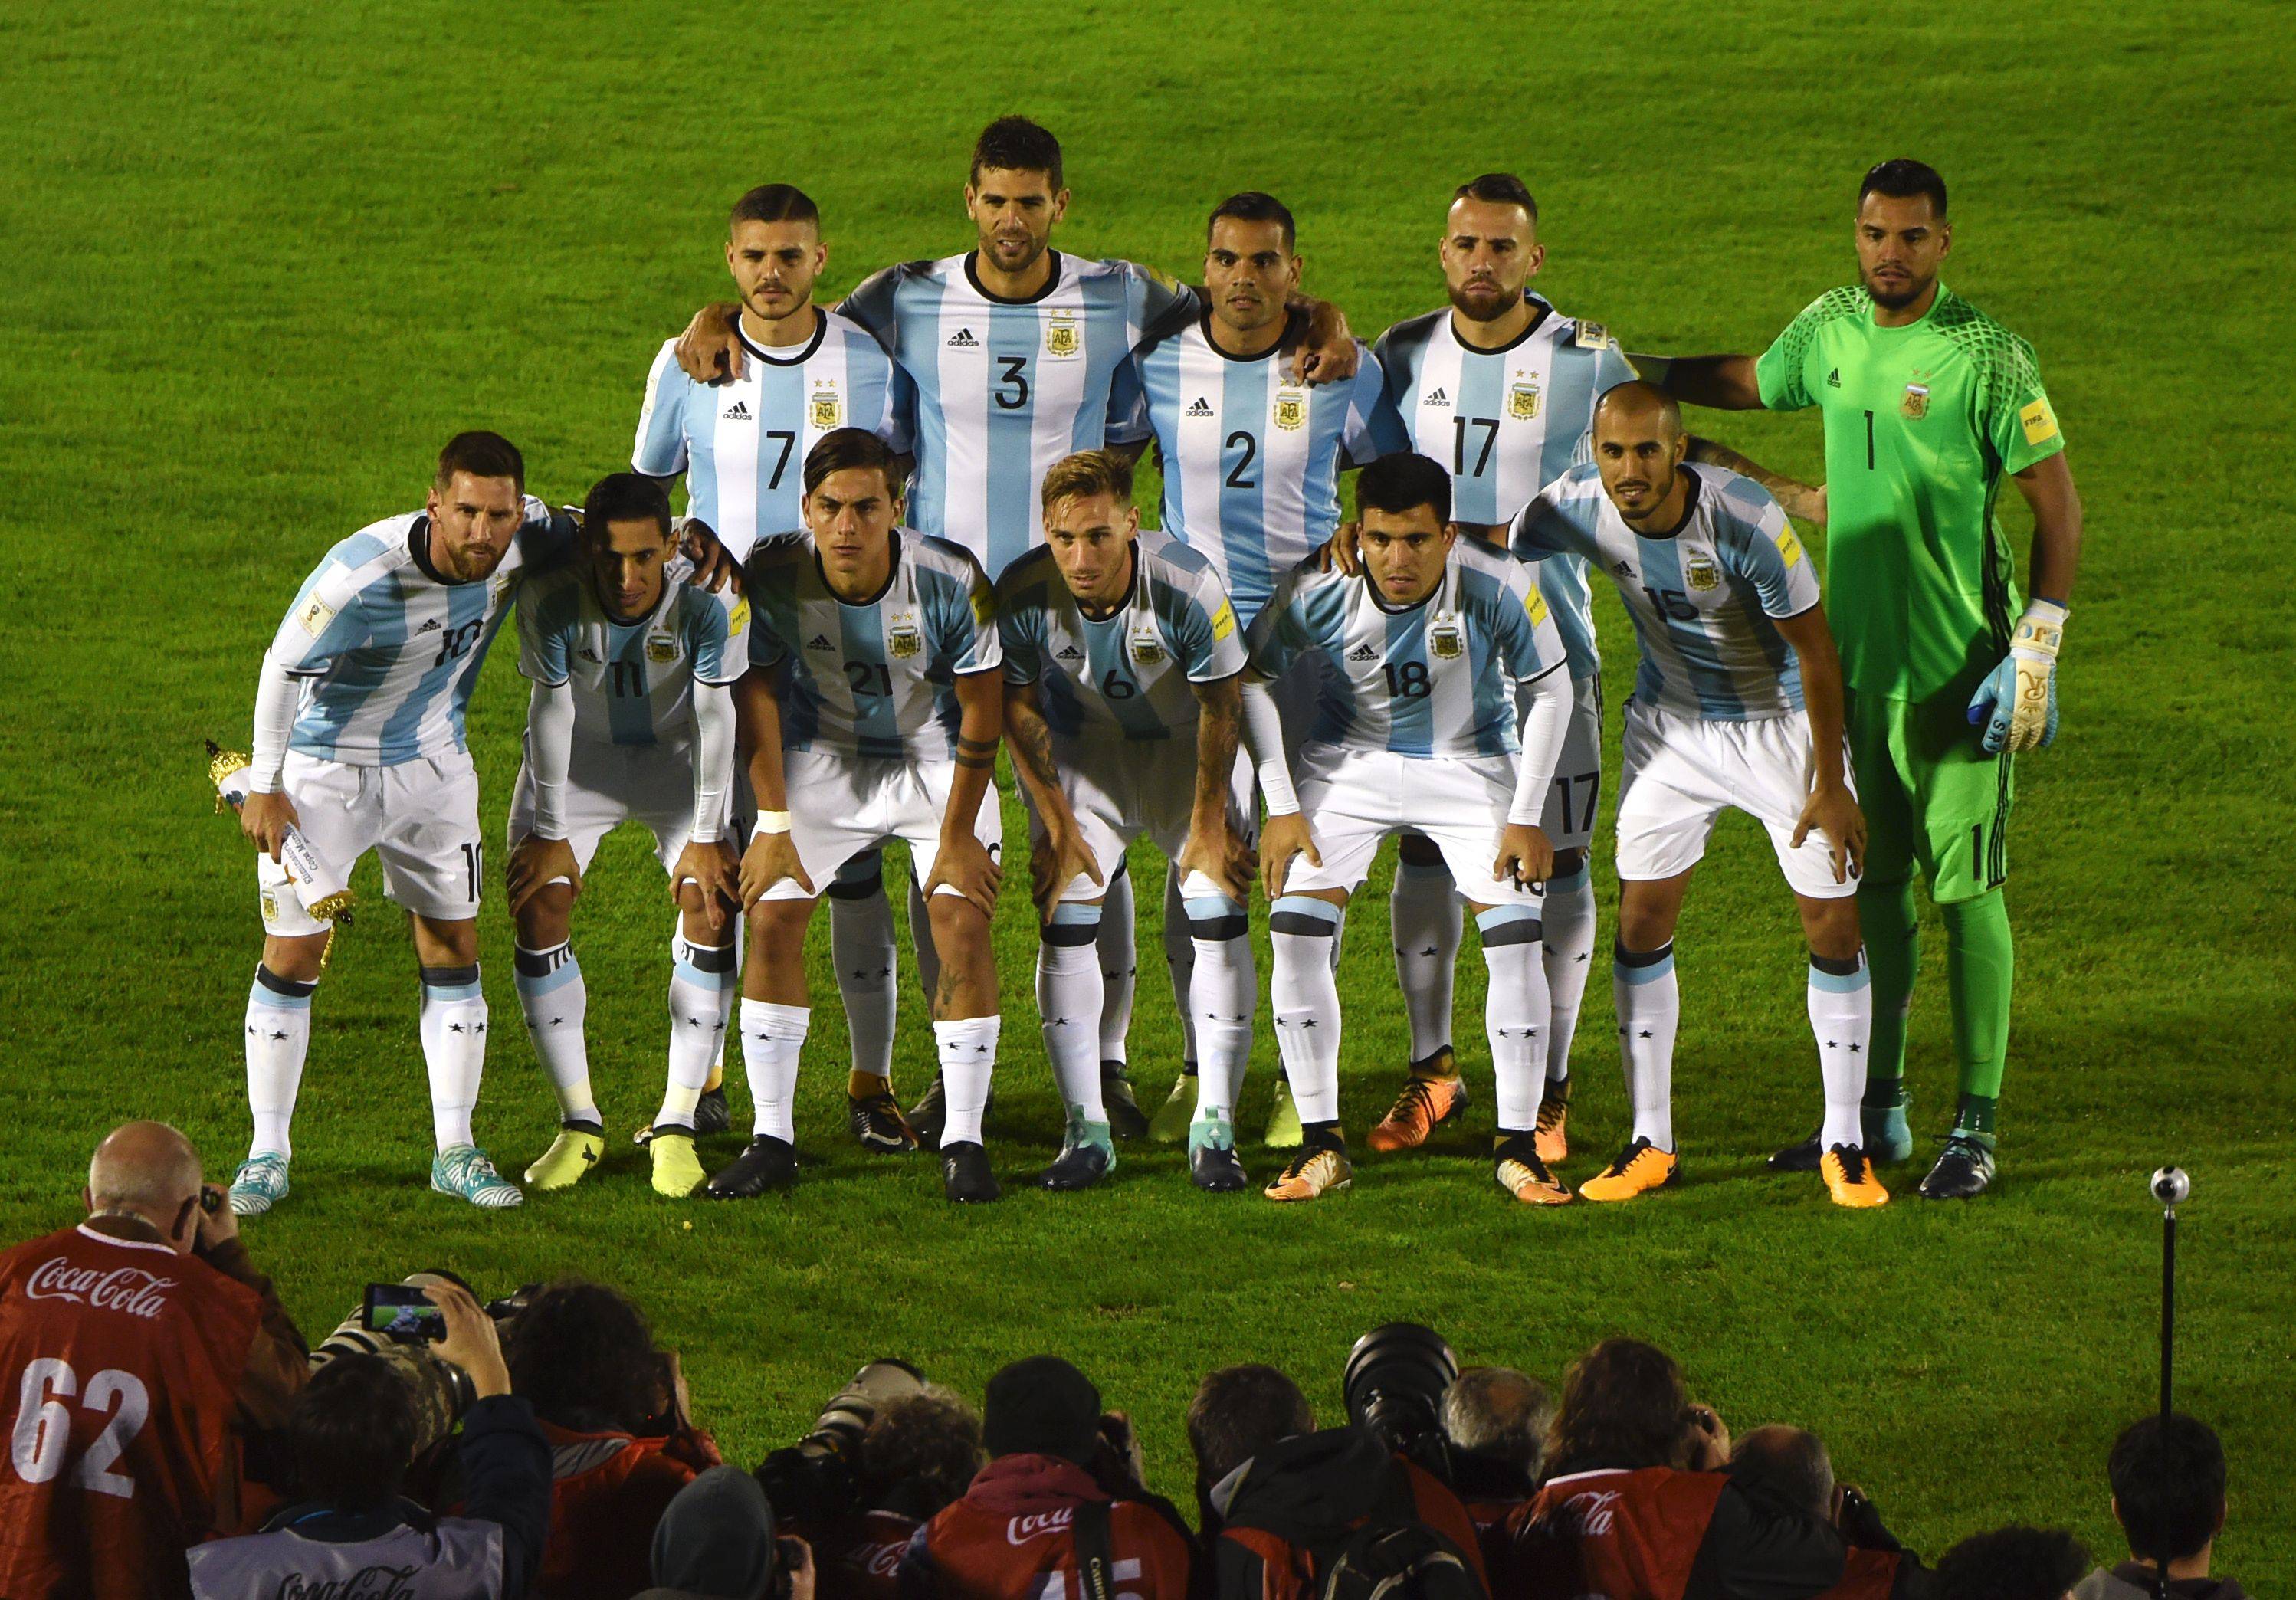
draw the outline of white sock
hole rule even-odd
[[[1103,1002],[1099,1022],[1097,1047],[1101,1060],[1122,1063],[1128,1061],[1128,1039],[1136,989],[1137,956],[1135,898],[1129,870],[1119,870],[1106,885],[1096,939],[1096,950],[1104,982]]]
[[[1421,1063],[1450,1044],[1456,964],[1464,931],[1461,907],[1448,868],[1441,863],[1418,864],[1398,860],[1390,897],[1390,912],[1396,969],[1410,1029],[1410,1061]]]
[[[930,914],[915,874],[912,871],[908,886],[908,911],[912,948],[916,963],[920,984],[928,1013],[932,1010],[940,974],[940,964],[931,931]]]
[[[739,966],[735,942],[716,947],[696,945],[681,933],[672,940],[673,963],[668,1004],[670,1024],[665,1094],[653,1125],[693,1127],[695,1108],[728,1033],[726,1021],[738,991]]]
[[[809,1007],[784,1005],[743,997],[740,1005],[744,1060],[755,1105],[753,1136],[771,1136],[794,1145],[794,1096],[802,1047],[809,1026]]]
[[[943,1079],[947,1114],[940,1143],[942,1149],[959,1142],[982,1142],[981,1120],[993,1076],[1001,1019],[992,1016],[934,1022],[934,1029],[939,1063]]]
[[[1862,1148],[1861,1107],[1866,1081],[1867,1052],[1873,1013],[1871,978],[1862,951],[1850,962],[1825,961],[1812,956],[1808,974],[1808,1012],[1817,1046],[1826,1109],[1819,1143],[1822,1151],[1838,1145]]]
[[[1486,1007],[1486,1032],[1492,1054],[1497,1129],[1503,1134],[1533,1130],[1543,1087],[1545,1056],[1542,1046],[1549,1004],[1539,943],[1540,922],[1537,912],[1528,906],[1495,907],[1478,915],[1477,922],[1488,981]]]
[[[533,1048],[553,1085],[563,1120],[601,1123],[589,1076],[585,1033],[586,989],[580,965],[566,941],[538,952],[517,946],[514,954],[514,985]]]
[[[1190,984],[1183,1014],[1193,1020],[1193,1041],[1198,1070],[1195,1118],[1201,1120],[1213,1114],[1232,1120],[1234,1100],[1244,1076],[1251,1047],[1257,984],[1246,908],[1242,902],[1220,897],[1205,897],[1183,903],[1181,925],[1191,933]]]
[[[890,1079],[898,1008],[897,977],[898,962],[894,922],[880,870],[873,866],[865,877],[849,882],[841,876],[829,887],[832,956],[844,1008],[853,1070]]]
[[[424,966],[421,970],[421,1002],[419,1031],[427,1065],[437,1148],[475,1144],[471,1122],[483,1071],[488,1011],[480,983],[479,965],[461,967]]]
[[[1679,998],[1671,940],[1658,951],[1633,955],[1620,947],[1613,952],[1614,996],[1629,1102],[1634,1112],[1634,1136],[1647,1138],[1655,1148],[1671,1153],[1675,1149],[1670,1112],[1671,1063],[1679,1013]]]
[[[1597,910],[1589,866],[1583,863],[1572,874],[1547,881],[1541,907],[1543,965],[1549,998],[1549,1018],[1546,1039],[1546,1079],[1552,1083],[1567,1082],[1570,1052],[1590,969],[1597,927]]]
[[[1062,1101],[1089,1121],[1106,1120],[1100,1067],[1101,1020],[1104,992],[1101,956],[1095,946],[1099,907],[1062,904],[1054,907],[1053,921],[1042,930],[1037,961],[1037,996],[1046,1050]]]
[[[1194,964],[1197,958],[1196,941],[1192,936],[1187,902],[1182,896],[1177,873],[1167,872],[1162,926],[1162,939],[1168,974],[1180,1024],[1183,1063],[1197,1063],[1200,1049],[1194,1010],[1192,1000]]]
[[[278,977],[258,964],[247,1006],[245,1050],[248,1098],[254,1127],[249,1156],[267,1153],[291,1156],[290,1125],[308,1054],[311,999],[316,985]]]
[[[1332,1122],[1339,1118],[1338,1068],[1341,1024],[1340,1000],[1329,948],[1338,922],[1335,908],[1317,898],[1286,895],[1276,899],[1270,911],[1273,969],[1271,990],[1277,1039],[1301,1122]]]

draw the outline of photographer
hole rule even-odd
[[[821,1600],[895,1600],[899,1560],[919,1527],[964,1495],[984,1464],[981,1421],[970,1406],[950,1391],[931,1385],[884,1405],[869,1423],[859,1446],[860,1471],[856,1506],[812,1532]]]
[[[1201,1382],[1185,1414],[1185,1424],[1196,1465],[1195,1488],[1202,1538],[1206,1549],[1213,1549],[1234,1475],[1261,1452],[1286,1440],[1314,1432],[1313,1412],[1296,1383],[1279,1369],[1267,1365],[1244,1364],[1215,1370]]]
[[[1904,1553],[1882,1525],[1859,1489],[1837,1484],[1827,1448],[1815,1433],[1784,1424],[1767,1424],[1749,1431],[1732,1444],[1727,1471],[1736,1487],[1788,1506],[1813,1520],[1844,1528],[1849,1537],[1843,1578],[1827,1592],[1830,1600],[1884,1600],[1892,1592]],[[1851,1529],[1852,1522],[1862,1525],[1862,1532]]]
[[[1547,1385],[1508,1366],[1484,1366],[1464,1371],[1444,1393],[1441,1405],[1442,1432],[1448,1449],[1451,1486],[1459,1496],[1476,1528],[1488,1569],[1499,1563],[1508,1515],[1535,1496],[1545,1448],[1545,1435],[1554,1416],[1554,1399]]]
[[[530,1400],[552,1453],[553,1493],[550,1538],[534,1593],[543,1600],[624,1600],[650,1585],[652,1535],[665,1507],[700,1472],[721,1464],[715,1441],[688,1421],[683,1383],[674,1358],[657,1349],[643,1315],[627,1299],[603,1285],[570,1278],[543,1288],[509,1321],[504,1344],[512,1391]]]
[[[1590,1350],[1568,1372],[1550,1442],[1546,1480],[1538,1497],[1510,1517],[1507,1560],[1493,1588],[1496,1600],[1560,1600],[1595,1592],[1622,1600],[1807,1600],[1835,1588],[1848,1575],[1849,1539],[1895,1547],[1862,1497],[1846,1496],[1835,1524],[1727,1473],[1729,1432],[1711,1409],[1690,1403],[1680,1370],[1666,1354],[1642,1342],[1612,1338]],[[1909,1555],[1900,1558],[1887,1593],[1899,1597],[1927,1594],[1929,1575]]]
[[[185,1548],[242,1527],[242,1449],[248,1439],[282,1425],[307,1375],[305,1345],[265,1276],[254,1269],[221,1190],[203,1184],[198,1153],[180,1132],[162,1123],[140,1120],[113,1130],[94,1151],[83,1198],[86,1220],[0,1254],[0,1378],[16,1396],[13,1470],[0,1473],[0,1594],[16,1597],[186,1594]]]
[[[1144,1488],[1136,1439],[1122,1413],[1102,1414],[1100,1393],[1073,1365],[1041,1355],[1012,1364],[991,1378],[985,1392],[983,1436],[990,1459],[962,1497],[942,1509],[919,1530],[898,1569],[900,1593],[915,1600],[1036,1600],[1060,1573],[1058,1592],[1123,1594],[1132,1600],[1185,1600],[1192,1574],[1193,1541],[1176,1510]]]
[[[2109,1570],[2101,1568],[2082,1580],[2075,1591],[2076,1600],[2146,1600],[2157,1593],[2164,1563],[2169,1591],[2177,1600],[2245,1600],[2237,1582],[2210,1576],[2214,1541],[2224,1527],[2226,1512],[2226,1465],[2221,1444],[2213,1430],[2190,1415],[2146,1415],[2122,1431],[2107,1458],[2112,1511],[2125,1536],[2132,1559]]]
[[[722,1465],[701,1473],[673,1498],[657,1523],[652,1541],[652,1569],[656,1587],[641,1592],[636,1600],[816,1600],[815,1563],[805,1539],[779,1532],[773,1508],[754,1475]]]
[[[462,1514],[439,1518],[399,1493],[419,1439],[413,1389],[401,1369],[375,1354],[340,1355],[315,1374],[297,1399],[285,1429],[299,1500],[276,1513],[258,1533],[206,1544],[189,1553],[192,1588],[198,1600],[226,1600],[250,1595],[348,1594],[387,1573],[390,1593],[414,1600],[521,1600],[541,1559],[550,1508],[549,1453],[527,1402],[512,1395],[494,1325],[465,1289],[439,1284],[424,1291],[443,1314],[447,1333],[434,1347],[437,1356],[467,1375],[474,1398],[463,1417],[458,1456],[464,1485]]]

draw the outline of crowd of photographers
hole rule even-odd
[[[1186,1411],[1194,1504],[1185,1511],[1149,1489],[1136,1432],[1080,1370],[1054,1355],[1019,1359],[988,1380],[979,1408],[898,1359],[865,1366],[803,1438],[744,1471],[693,1422],[682,1371],[624,1295],[571,1279],[488,1303],[442,1271],[372,1289],[365,1303],[308,1354],[175,1131],[147,1122],[117,1130],[91,1165],[86,1220],[0,1256],[0,1374],[19,1389],[11,1472],[0,1476],[0,1595],[430,1600],[465,1596],[677,1600],[2241,1600],[2209,1564],[2225,1513],[2225,1459],[2213,1432],[2185,1415],[2149,1416],[2122,1432],[2107,1470],[2130,1559],[2097,1571],[2070,1534],[2012,1527],[1967,1538],[1928,1566],[1893,1539],[1870,1499],[1835,1480],[1824,1441],[1783,1424],[1733,1434],[1663,1351],[1634,1340],[1604,1340],[1571,1364],[1558,1390],[1505,1366],[1461,1367],[1430,1328],[1391,1323],[1358,1340],[1342,1370],[1345,1416],[1318,1419],[1293,1378],[1271,1366],[1229,1366],[1203,1377]]]

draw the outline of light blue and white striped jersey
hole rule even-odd
[[[1384,447],[1413,449],[1446,465],[1452,472],[1455,520],[1492,527],[1507,524],[1538,491],[1575,463],[1588,459],[1587,440],[1595,403],[1605,390],[1636,376],[1603,324],[1559,316],[1542,298],[1525,293],[1540,310],[1530,326],[1509,346],[1488,352],[1462,345],[1447,308],[1398,323],[1374,346],[1385,376]],[[1586,574],[1575,558],[1542,563],[1538,578],[1569,653],[1573,679],[1596,678],[1600,669]]]
[[[530,579],[518,606],[521,673],[539,684],[573,685],[574,739],[582,743],[638,745],[683,742],[693,735],[692,685],[728,685],[749,667],[747,628],[751,607],[731,584],[717,595],[690,583],[691,567],[677,559],[666,572],[662,595],[648,616],[626,623],[610,616],[597,596],[594,585],[579,562]]]
[[[1765,488],[1746,477],[1712,465],[1685,465],[1690,496],[1683,523],[1668,537],[1649,537],[1629,528],[1603,491],[1595,463],[1571,467],[1524,507],[1510,531],[1513,550],[1528,562],[1569,555],[1588,562],[1612,578],[1636,629],[1640,654],[1634,698],[1678,715],[1718,721],[1748,721],[1788,715],[1804,706],[1798,661],[1771,619],[1796,615],[1820,603],[1820,585],[1784,513]]]
[[[1049,546],[1040,547],[1013,563],[997,583],[997,616],[1007,682],[1039,685],[1039,701],[1053,734],[1069,740],[1152,740],[1194,734],[1200,708],[1191,685],[1218,682],[1242,671],[1245,664],[1242,636],[1217,573],[1204,554],[1161,532],[1143,529],[1132,547],[1132,580],[1127,602],[1104,619],[1088,617],[1059,571]]]
[[[826,585],[810,532],[775,535],[755,547],[747,564],[750,661],[763,669],[789,663],[782,695],[783,749],[795,751],[820,747],[858,757],[942,760],[953,758],[961,712],[954,690],[955,677],[997,669],[1003,660],[995,623],[995,591],[976,560],[961,546],[897,528],[890,573],[878,595],[858,603],[842,600]]]
[[[708,525],[735,560],[742,560],[759,537],[802,528],[802,469],[807,455],[823,433],[850,425],[875,432],[900,454],[912,447],[898,414],[896,372],[890,358],[868,332],[838,313],[821,312],[812,341],[780,352],[763,349],[735,332],[743,350],[743,377],[722,385],[697,384],[676,365],[675,340],[664,344],[649,373],[633,455],[634,470],[656,478],[685,473],[688,515]]]
[[[1069,454],[1145,436],[1121,431],[1130,406],[1119,410],[1111,433],[1111,393],[1117,374],[1148,329],[1194,301],[1191,291],[1144,267],[1122,260],[1093,261],[1051,251],[1052,277],[1039,296],[1021,303],[991,296],[979,283],[972,254],[897,265],[865,280],[839,308],[884,343],[913,389],[917,470],[907,500],[907,520],[927,533],[964,546],[994,575],[1042,541],[1039,486],[1051,465]]]
[[[429,515],[420,511],[376,521],[333,546],[303,584],[268,649],[269,657],[302,683],[289,748],[308,756],[348,765],[390,766],[465,750],[465,712],[475,679],[507,605],[529,573],[562,563],[572,548],[572,527],[530,495],[523,503],[527,519],[500,565],[485,579],[455,583],[439,577],[429,564]]]
[[[1463,536],[1456,541],[1435,590],[1414,607],[1392,610],[1378,598],[1365,572],[1352,577],[1308,561],[1294,569],[1249,632],[1250,663],[1263,678],[1277,679],[1313,652],[1326,657],[1309,742],[1423,758],[1455,758],[1516,753],[1520,749],[1516,687],[1564,664],[1564,651],[1530,566]]]
[[[1133,357],[1147,419],[1163,459],[1162,527],[1210,558],[1240,617],[1247,626],[1269,600],[1280,578],[1332,532],[1340,515],[1338,477],[1343,464],[1361,464],[1376,454],[1371,433],[1383,382],[1378,362],[1360,343],[1358,372],[1348,383],[1309,386],[1291,377],[1291,364],[1307,318],[1296,311],[1282,344],[1258,357],[1229,356],[1212,341],[1207,314],[1193,317],[1175,332],[1152,337]]]

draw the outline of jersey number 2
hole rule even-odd
[[[131,1477],[110,1470],[147,1421],[150,1407],[148,1390],[139,1378],[122,1370],[105,1368],[92,1375],[83,1394],[72,1366],[60,1359],[42,1357],[29,1363],[20,1380],[19,1410],[12,1430],[11,1452],[15,1473],[27,1483],[42,1484],[54,1481],[63,1470],[70,1442],[70,1418],[66,1401],[78,1396],[84,1408],[110,1417],[73,1468],[70,1481],[78,1487],[123,1498],[132,1497],[135,1485]]]

